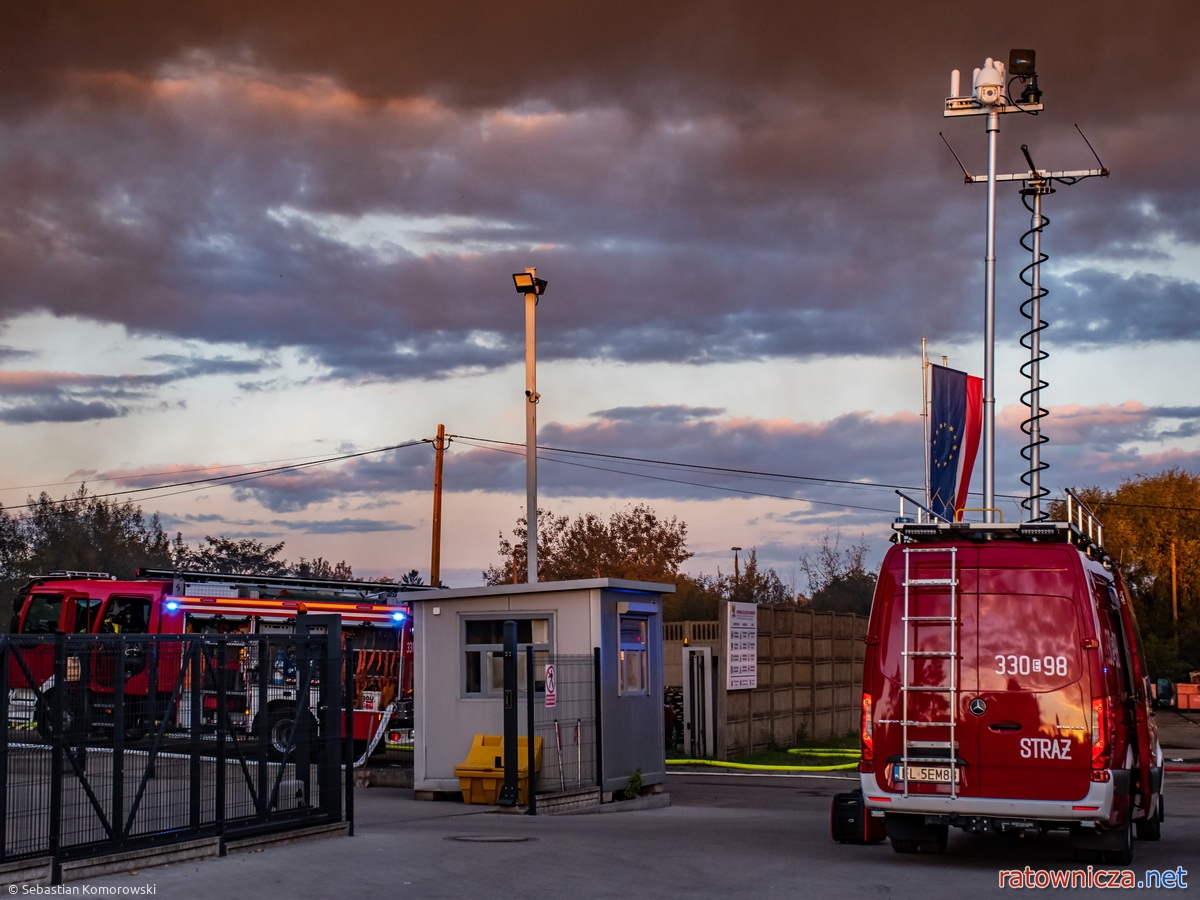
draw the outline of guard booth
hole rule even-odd
[[[454,768],[466,760],[479,735],[503,735],[503,622],[517,622],[519,735],[528,735],[526,653],[534,654],[534,732],[542,748],[542,764],[535,777],[536,795],[593,793],[605,801],[625,790],[639,769],[642,784],[653,789],[665,777],[662,595],[675,591],[672,585],[604,578],[598,579],[453,589],[412,595],[414,619],[414,790],[419,798],[463,790]],[[548,706],[546,677],[547,665],[554,667]]]

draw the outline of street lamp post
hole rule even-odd
[[[545,280],[536,277],[537,268],[526,268],[525,273],[514,273],[512,277],[517,291],[525,295],[525,323],[526,339],[525,358],[526,380],[525,394],[526,402],[526,451],[527,535],[527,583],[538,582],[537,532],[537,500],[536,409],[540,396],[536,389],[536,306],[547,285]]]

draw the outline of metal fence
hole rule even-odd
[[[55,881],[63,861],[205,837],[230,838],[342,821],[342,675],[340,635],[59,635],[0,635],[0,722],[8,723],[0,742],[4,790],[0,791],[0,863],[50,856]]]
[[[548,657],[548,662],[554,666],[555,706],[547,706],[543,701],[535,704],[534,735],[543,739],[543,762],[537,785],[538,793],[564,792],[596,787],[600,778],[597,769],[599,738],[599,722],[595,700],[596,662],[592,655],[557,655]]]

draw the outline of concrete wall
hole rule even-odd
[[[858,728],[866,617],[850,614],[781,609],[763,606],[758,610],[758,686],[750,690],[724,691],[724,666],[718,666],[717,695],[717,758],[725,759],[773,746],[790,747],[805,739],[818,739],[852,733]],[[678,681],[673,686],[681,685],[682,633],[679,639],[664,642],[668,669]],[[724,654],[724,640],[696,642],[689,639],[692,646],[711,645],[715,656]]]

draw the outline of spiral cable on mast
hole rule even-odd
[[[1020,502],[1023,509],[1031,515],[1029,521],[1042,521],[1048,519],[1048,513],[1040,509],[1040,500],[1051,492],[1041,484],[1040,473],[1049,467],[1040,457],[1040,446],[1049,440],[1041,431],[1041,420],[1049,414],[1040,401],[1040,392],[1050,384],[1041,378],[1040,363],[1050,355],[1040,347],[1040,333],[1049,326],[1040,316],[1040,301],[1050,292],[1040,285],[1040,266],[1050,257],[1040,250],[1040,237],[1050,220],[1041,213],[1039,197],[1054,192],[1050,179],[1037,177],[1030,179],[1021,191],[1022,201],[1031,215],[1031,227],[1020,237],[1020,245],[1031,254],[1032,261],[1021,270],[1019,277],[1030,290],[1030,295],[1020,306],[1021,315],[1029,321],[1029,328],[1020,338],[1021,345],[1030,351],[1030,358],[1020,366],[1021,374],[1030,382],[1030,387],[1021,394],[1020,401],[1028,410],[1028,416],[1020,425],[1028,440],[1020,452],[1029,467],[1021,476],[1021,480],[1029,489],[1029,495]],[[1036,170],[1030,160],[1031,171],[1036,174]],[[1023,146],[1023,150],[1029,159],[1027,148]]]

